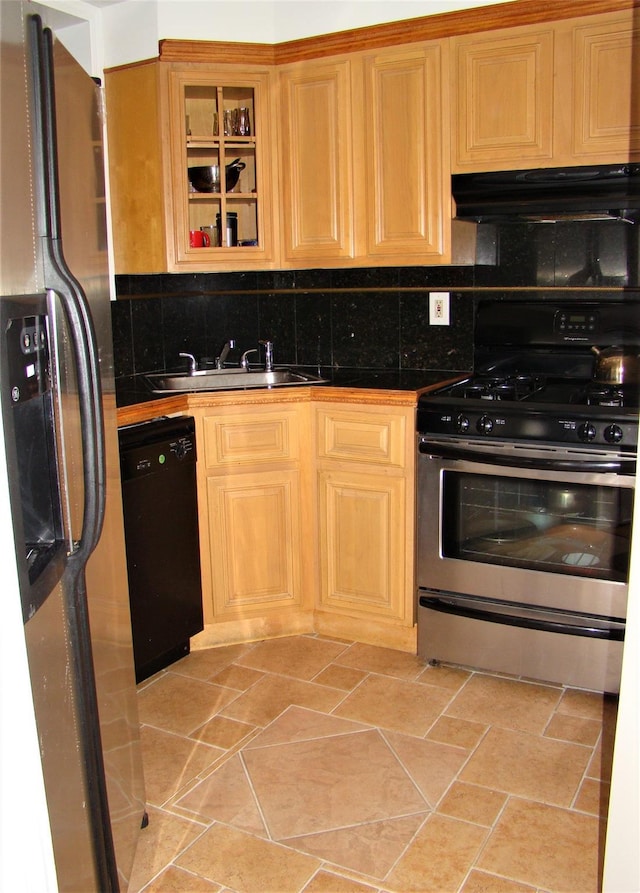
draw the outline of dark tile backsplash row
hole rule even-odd
[[[476,266],[434,266],[191,274],[123,275],[115,277],[118,300],[112,304],[116,377],[184,367],[179,352],[191,352],[199,359],[217,357],[226,339],[236,340],[235,361],[245,350],[257,348],[259,340],[273,340],[276,364],[343,367],[379,370],[462,371],[473,367],[474,289],[631,288],[640,285],[640,227],[622,222],[575,221],[550,224],[513,223],[503,224],[484,223],[477,226]],[[451,326],[429,326],[429,289],[451,292]],[[571,300],[580,300],[580,292],[570,294]]]
[[[224,276],[224,287],[199,292],[193,275],[185,276],[184,291],[176,287],[182,275],[171,276],[172,292],[165,291],[165,275],[158,275],[154,288],[148,276],[142,277],[141,290],[135,293],[135,277],[116,277],[119,299],[112,304],[115,371],[116,377],[182,368],[187,364],[178,354],[189,351],[200,361],[217,357],[225,341],[233,338],[237,344],[229,359],[238,361],[243,351],[259,347],[259,340],[273,340],[276,364],[383,370],[434,370],[457,371],[472,368],[473,299],[471,293],[451,292],[450,327],[428,326],[428,291],[409,291],[397,285],[398,271],[393,271],[394,286],[388,286],[389,270],[384,270],[385,285],[375,285],[374,270],[367,270],[366,284],[360,281],[361,292],[349,285],[326,287],[327,271],[319,271],[320,288],[310,275],[260,273],[261,284],[272,290],[237,288],[229,288],[229,273]],[[448,289],[447,271],[441,269],[437,288]]]

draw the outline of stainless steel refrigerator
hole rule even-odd
[[[146,820],[137,712],[122,514],[111,337],[100,89],[42,23],[26,2],[0,2],[0,315],[0,383],[8,485],[24,631],[58,888],[71,891],[127,890],[139,830]]]

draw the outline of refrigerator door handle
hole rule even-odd
[[[45,276],[50,308],[53,313],[53,294],[59,299],[67,322],[73,347],[78,385],[83,459],[84,500],[82,526],[78,541],[70,555],[70,564],[83,567],[99,541],[104,521],[106,498],[106,469],[101,384],[98,355],[92,317],[81,285],[68,267],[63,253],[58,190],[57,144],[53,72],[53,45],[51,31],[43,30],[40,16],[30,18],[35,111],[34,120],[34,152],[38,162],[35,166],[39,189],[44,201],[38,205],[38,223],[43,249]]]

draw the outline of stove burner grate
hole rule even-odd
[[[455,387],[451,396],[461,396],[465,399],[498,400],[513,401],[522,400],[544,389],[546,381],[543,376],[518,374],[503,377],[487,376],[477,376],[472,380],[461,385],[457,392]]]
[[[635,401],[632,398],[632,392],[627,388],[621,385],[604,385],[597,383],[590,383],[578,397],[578,401],[590,406],[620,407],[621,408],[627,405],[637,405],[637,393]]]

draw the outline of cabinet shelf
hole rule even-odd
[[[240,136],[227,137],[207,135],[201,136],[187,135],[186,140],[187,149],[192,148],[218,148],[223,145],[229,148],[237,147],[243,149],[247,147],[253,147],[257,144],[255,136],[239,137]]]
[[[215,192],[188,192],[189,201],[197,201],[219,200],[224,196],[227,201],[234,200],[255,200],[259,198],[258,192],[229,192],[225,193]]]

